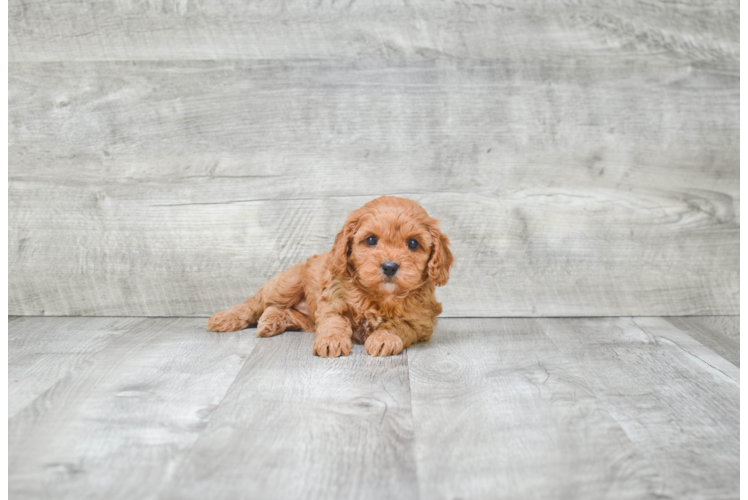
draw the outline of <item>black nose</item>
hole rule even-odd
[[[391,262],[385,262],[381,264],[381,268],[383,272],[387,277],[391,277],[395,275],[399,269],[399,265],[397,263]]]

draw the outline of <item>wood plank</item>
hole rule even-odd
[[[738,67],[732,60],[684,64],[682,60],[580,57],[573,62],[533,67],[518,61],[358,61],[345,63],[314,61],[11,64],[10,91],[9,269],[11,315],[207,315],[245,299],[275,273],[329,247],[347,212],[380,194],[397,194],[418,200],[438,219],[454,243],[457,262],[451,283],[440,293],[446,316],[532,316],[737,314],[739,290],[739,181]]]
[[[205,330],[203,319],[150,319],[140,323],[138,327],[119,337],[9,420],[9,493],[12,498],[156,498],[159,488],[169,480],[181,455],[193,445],[257,341],[252,332],[217,334]]]
[[[737,196],[736,180],[739,145],[739,120],[734,111],[739,103],[739,69],[736,61],[714,61],[689,64],[678,60],[621,57],[609,61],[582,55],[573,62],[536,67],[522,61],[358,61],[341,64],[336,61],[235,61],[9,64],[9,155],[11,180],[32,177],[58,181],[64,185],[97,180],[140,181],[195,181],[212,187],[198,199],[184,201],[182,191],[164,193],[164,204],[253,199],[259,194],[283,196],[288,198],[321,194],[367,195],[381,191],[396,191],[473,190],[480,194],[494,194],[524,188],[576,185],[670,187],[715,190]]]
[[[748,461],[743,458],[748,456],[748,385],[741,375],[740,404],[740,483],[741,491],[748,491],[748,474]],[[745,330],[741,328],[740,343],[740,357],[746,357],[748,360],[748,338],[743,334]],[[746,320],[742,316],[740,320]],[[745,386],[746,390],[741,389]],[[743,326],[745,323],[741,323]]]
[[[607,58],[626,52],[650,56],[670,55],[698,60],[724,58],[739,59],[739,4],[725,0],[655,3],[644,0],[625,2],[552,2],[513,0],[497,4],[474,0],[446,2],[379,0],[375,2],[351,2],[288,0],[280,2],[144,2],[125,0],[114,3],[86,1],[82,2],[10,0],[9,5],[9,60],[16,61],[72,60],[255,59],[385,58],[402,59],[425,58],[460,58],[491,59],[538,58],[553,61],[588,53]]]
[[[646,498],[659,496],[666,489],[661,476],[631,441],[619,424],[601,405],[596,391],[587,374],[580,371],[541,330],[535,321],[528,319],[452,319],[442,320],[431,342],[413,345],[408,351],[416,449],[421,497],[433,499],[451,498]]]
[[[354,346],[350,357],[325,359],[312,356],[312,334],[288,332],[274,338],[261,340],[189,455],[179,467],[165,496],[169,498],[338,498],[419,498],[412,444],[413,422],[411,413],[406,354],[385,359],[366,356],[362,346]]]
[[[708,371],[715,371],[715,375],[733,383],[739,385],[740,381],[740,372],[738,367],[682,330],[676,327],[666,318],[645,317],[632,319],[636,326],[657,342],[665,343],[670,349],[675,349],[681,354],[685,355]]]
[[[561,352],[577,366],[598,398],[599,404],[614,417],[637,447],[655,467],[665,486],[662,495],[674,498],[718,499],[739,497],[740,410],[739,369],[661,318],[620,318],[616,319],[541,319],[537,320]]]
[[[139,318],[69,318],[51,317],[47,318],[27,317],[17,319],[9,324],[8,335],[8,412],[11,417],[46,391],[56,383],[88,361],[107,346],[129,331],[143,319]]]
[[[442,228],[452,239],[457,261],[449,284],[438,292],[447,316],[549,316],[617,314],[728,313],[737,311],[739,294],[739,225],[734,219],[723,223],[693,207],[695,197],[662,192],[657,194],[610,191],[511,195],[501,198],[470,199],[460,194],[406,195],[417,200],[442,219]],[[372,198],[352,198],[250,202],[180,207],[154,207],[135,200],[112,201],[106,209],[87,212],[89,221],[73,232],[43,217],[10,234],[13,242],[26,239],[29,245],[11,263],[9,308],[23,314],[188,315],[205,316],[245,300],[274,274],[313,254],[328,250],[348,211]],[[68,210],[57,213],[85,215],[86,208],[74,201],[73,190],[57,188],[55,196],[62,206],[78,205],[83,211]],[[710,203],[731,218],[730,204],[717,205],[720,199],[698,198],[699,203]],[[114,233],[94,228],[102,223],[122,228]],[[33,198],[23,196],[20,204],[32,203]]]
[[[743,200],[737,199],[735,202],[739,227],[737,247],[738,247],[738,263],[737,267],[738,273],[738,305],[737,314],[743,316],[748,315],[748,278],[746,278],[746,270],[748,270],[748,239],[748,200],[744,199]],[[743,181],[746,185],[748,182]],[[747,194],[744,198],[748,198]]]
[[[665,318],[673,325],[740,368],[740,316],[708,316],[706,317],[671,317]]]

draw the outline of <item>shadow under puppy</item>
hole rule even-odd
[[[396,355],[415,342],[429,340],[442,308],[434,294],[435,286],[446,285],[453,261],[448,238],[440,232],[437,220],[430,217],[420,205],[411,200],[383,195],[351,213],[336,238],[331,251],[315,256],[276,275],[260,288],[256,295],[231,309],[217,313],[210,318],[208,328],[214,331],[236,331],[257,323],[257,334],[261,337],[270,337],[288,330],[302,330],[315,333],[313,354],[324,357],[335,357],[349,354],[353,342],[364,344],[366,353],[373,356]]]

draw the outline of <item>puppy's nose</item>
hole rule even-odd
[[[398,264],[394,262],[385,262],[381,264],[381,268],[386,277],[390,277],[394,276],[397,272],[399,268]]]

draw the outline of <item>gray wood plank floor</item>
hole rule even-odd
[[[23,318],[9,318],[9,490],[11,498],[450,498],[739,498],[739,322],[737,317],[664,318],[652,317],[575,318],[442,319],[431,341],[413,346],[399,356],[377,360],[368,356],[356,345],[350,357],[330,360],[311,356],[311,334],[289,332],[271,339],[257,339],[252,329],[232,334],[206,332],[203,318]]]
[[[76,367],[87,361],[92,355],[100,351],[124,332],[130,330],[141,318],[62,318],[58,317],[46,318],[28,318],[17,317],[8,319],[15,322],[9,333],[9,373],[14,376],[9,381],[9,416],[13,415],[33,401]]]

